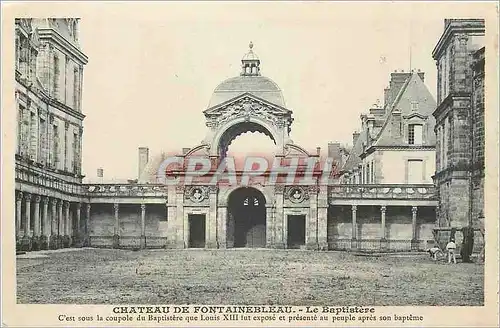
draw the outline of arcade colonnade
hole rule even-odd
[[[403,202],[396,200],[348,200],[344,202],[327,196],[327,187],[309,186],[291,186],[278,185],[243,188],[232,188],[209,186],[169,186],[167,194],[162,197],[132,200],[100,197],[90,198],[90,203],[84,205],[90,220],[83,219],[79,232],[74,231],[72,235],[81,234],[88,237],[88,245],[95,247],[134,248],[231,248],[235,247],[302,248],[316,250],[378,250],[399,251],[422,250],[433,244],[432,228],[435,222],[437,202],[426,200],[407,200]],[[241,199],[243,207],[257,204],[262,210],[252,217],[251,211],[245,209],[238,212],[231,202],[231,194],[248,188],[249,195],[262,194],[258,200]],[[295,188],[304,194],[296,199],[291,197]]]
[[[85,237],[88,231],[88,222],[90,205],[79,202],[21,191],[16,191],[15,216],[15,223],[16,239],[18,248],[26,251],[44,249],[55,249],[76,246],[81,246],[88,243]]]

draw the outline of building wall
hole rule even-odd
[[[67,35],[69,20],[63,19],[17,19],[16,24],[16,52],[16,104],[18,113],[17,136],[17,148],[16,153],[23,160],[29,160],[40,164],[48,169],[55,169],[74,174],[81,175],[81,139],[83,131],[83,116],[80,112],[83,66],[87,60],[75,57],[74,50],[80,51],[75,40],[68,37],[69,43],[75,45],[74,49],[65,48],[48,35],[38,36],[41,31],[51,31],[55,29],[59,35]],[[26,51],[31,49],[32,54],[26,58]],[[57,101],[50,101],[52,95]],[[34,67],[27,71],[26,66]],[[73,26],[78,26],[77,21]]]
[[[435,130],[437,137],[436,156],[437,168],[434,179],[439,191],[440,207],[438,222],[441,228],[460,228],[470,225],[477,226],[481,210],[484,206],[483,178],[484,174],[481,170],[484,151],[484,104],[482,100],[484,96],[484,86],[482,73],[475,73],[474,54],[482,45],[484,41],[484,20],[476,19],[452,19],[445,21],[445,30],[433,53],[438,69],[438,103],[434,115],[436,119],[436,126]],[[473,81],[475,76],[478,76],[477,82]]]
[[[113,235],[115,235],[115,227],[114,204],[92,204],[90,223],[91,246],[100,246],[111,247],[113,244]],[[141,209],[140,204],[120,204],[118,214],[120,246],[125,247],[137,247],[140,245],[141,229]],[[167,218],[167,210],[165,204],[147,204],[145,214],[145,228],[146,244],[149,246],[163,246],[166,244],[168,219]]]
[[[408,173],[408,160],[422,160],[422,180],[418,183],[432,183],[432,176],[435,171],[435,150],[376,150],[375,152],[366,157],[366,161],[373,161],[375,165],[375,179],[376,183],[395,184],[404,184],[408,183]]]
[[[386,213],[385,239],[387,239],[393,250],[410,250],[413,235],[411,206],[386,206]],[[357,206],[356,218],[357,232],[357,239],[361,241],[372,241],[371,245],[367,243],[361,248],[371,248],[378,249],[380,245],[376,242],[382,239],[381,213],[380,206]],[[352,212],[350,206],[330,206],[328,214],[328,241],[332,248],[341,248],[346,245],[346,241],[352,239]],[[419,248],[424,249],[429,245],[434,243],[433,229],[436,217],[435,209],[431,207],[419,207],[417,210],[417,215],[416,238],[420,241]]]

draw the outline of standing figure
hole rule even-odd
[[[451,239],[446,246],[446,248],[448,252],[448,263],[452,263],[451,262],[453,258],[453,263],[456,264],[456,257],[455,253],[456,247],[455,240],[453,239]]]

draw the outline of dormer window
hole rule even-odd
[[[423,141],[423,126],[420,124],[410,124],[408,127],[408,144],[413,145],[421,145]]]
[[[418,111],[419,107],[419,103],[417,101],[413,101],[411,104],[411,110],[415,112],[416,111]]]

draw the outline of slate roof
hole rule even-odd
[[[415,73],[409,78],[405,82],[399,93],[395,99],[387,115],[383,126],[375,140],[373,146],[408,146],[403,136],[395,137],[392,133],[390,128],[393,118],[392,113],[398,109],[401,113],[401,117],[408,117],[413,114],[414,115],[426,117],[427,121],[426,138],[425,146],[435,146],[436,141],[434,132],[435,120],[432,114],[436,107],[436,102],[419,76]],[[418,102],[418,111],[412,112],[411,104],[414,100]]]
[[[286,107],[284,99],[281,90],[275,82],[268,78],[263,76],[238,76],[226,80],[219,84],[214,91],[210,100],[208,108],[213,107],[236,97],[245,93],[249,93],[282,107]]]
[[[378,132],[375,136],[372,146],[377,147],[395,146],[408,147],[408,145],[402,137],[397,138],[392,135],[390,127],[393,117],[392,113],[396,110],[401,111],[401,118],[415,116],[426,117],[427,121],[427,130],[423,133],[427,133],[425,145],[435,146],[435,135],[434,133],[435,119],[432,114],[436,107],[436,102],[422,80],[416,72],[408,77],[399,91],[394,100],[385,110],[386,112],[381,120],[375,116],[374,128],[378,128]],[[363,153],[363,141],[366,141],[366,129],[363,129],[352,148],[348,158],[342,168],[342,172],[351,170],[358,165],[361,161],[360,157]],[[412,112],[411,105],[412,101],[418,101],[419,105],[417,112]],[[384,122],[381,127],[380,122]]]

